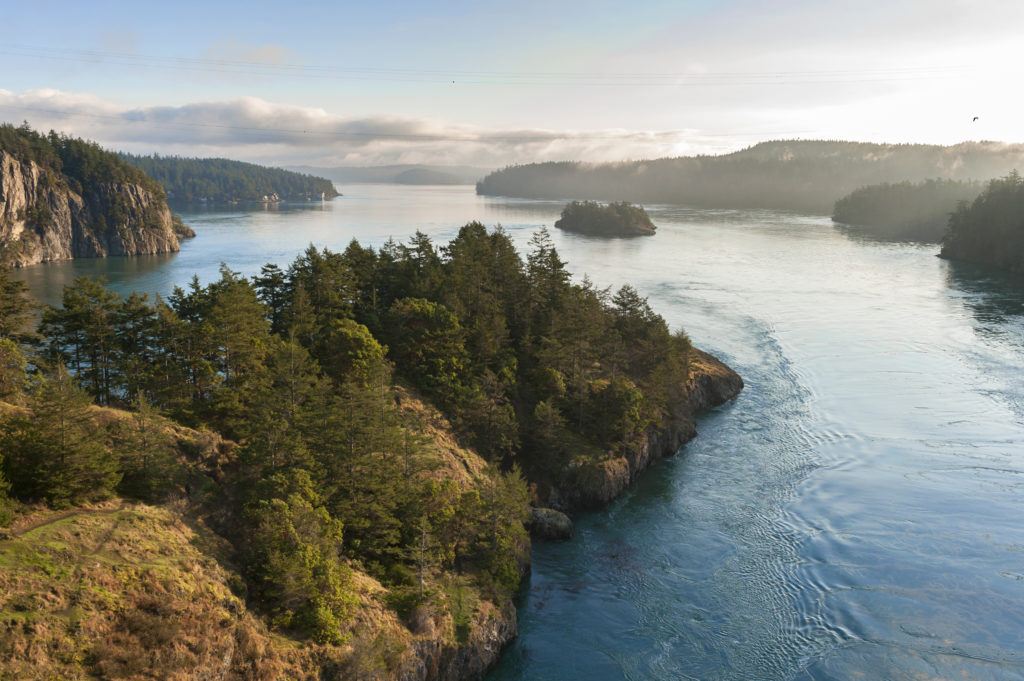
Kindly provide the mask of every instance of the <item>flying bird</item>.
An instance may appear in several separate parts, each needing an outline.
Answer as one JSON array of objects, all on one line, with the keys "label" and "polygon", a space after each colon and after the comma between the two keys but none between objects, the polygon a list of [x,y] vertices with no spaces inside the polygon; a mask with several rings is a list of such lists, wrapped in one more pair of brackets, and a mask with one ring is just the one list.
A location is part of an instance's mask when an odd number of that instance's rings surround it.
[{"label": "flying bird", "polygon": [[974,118],[973,116],[972,122],[977,122],[979,119],[978,115],[977,117],[976,115]]}]

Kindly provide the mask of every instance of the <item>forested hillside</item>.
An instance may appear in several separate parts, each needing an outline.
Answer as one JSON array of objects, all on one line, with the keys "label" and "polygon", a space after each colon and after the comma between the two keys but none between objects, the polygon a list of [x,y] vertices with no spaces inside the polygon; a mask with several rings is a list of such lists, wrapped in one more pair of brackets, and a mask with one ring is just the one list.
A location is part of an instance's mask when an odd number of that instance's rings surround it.
[{"label": "forested hillside", "polygon": [[858,227],[861,231],[885,238],[941,242],[946,234],[950,215],[963,201],[971,201],[980,194],[985,185],[980,182],[931,179],[920,183],[903,182],[878,184],[860,188],[836,202],[832,218],[835,222]]},{"label": "forested hillside", "polygon": [[277,168],[220,158],[188,158],[173,156],[141,156],[122,154],[123,159],[142,170],[163,186],[172,202],[186,204],[202,202],[218,204],[286,200],[320,200],[322,196],[329,199],[338,195],[333,183],[326,179]]},{"label": "forested hillside", "polygon": [[[524,261],[506,234],[472,222],[440,250],[424,235],[375,250],[354,242],[342,253],[310,248],[285,270],[269,264],[251,281],[223,268],[219,281],[177,289],[166,301],[114,294],[96,280],[80,279],[65,288],[62,307],[44,309],[36,330],[24,288],[0,273],[0,436],[3,524],[14,523],[14,544],[0,542],[0,557],[17,576],[0,599],[5,618],[31,608],[51,653],[38,653],[57,675],[130,667],[140,674],[160,664],[165,618],[203,616],[168,578],[200,558],[182,555],[183,537],[210,527],[220,536],[197,545],[225,567],[190,573],[208,595],[230,587],[253,607],[257,620],[227,606],[223,626],[244,638],[251,664],[277,665],[311,677],[327,664],[358,678],[469,678],[483,671],[516,629],[511,601],[527,561],[529,502],[596,498],[574,490],[601,475],[669,423],[674,430],[660,444],[674,450],[688,430],[676,430],[677,419],[692,419],[692,364],[709,362],[628,286],[614,293],[573,281],[545,231],[537,234]],[[107,541],[120,548],[87,577],[127,604],[129,621],[117,620],[101,600],[45,584],[91,555],[110,556]],[[77,534],[31,533],[32,514],[67,508]],[[141,575],[167,596],[159,606],[123,582],[124,555],[134,552]],[[66,637],[63,603],[80,602],[79,618],[106,638]],[[0,653],[11,667],[24,638],[12,629],[0,634]],[[303,642],[302,652],[270,642],[267,630]],[[54,604],[23,605],[48,588]],[[714,366],[695,390],[715,391]],[[126,663],[118,657],[124,649],[149,651]],[[187,668],[214,653],[174,659]],[[143,539],[142,528],[166,534],[166,541]],[[168,507],[170,515],[151,512],[145,504]]]},{"label": "forested hillside", "polygon": [[1024,146],[982,142],[946,146],[911,144],[881,144],[835,141],[772,141],[726,155],[668,158],[620,163],[590,164],[573,162],[545,163],[512,166],[492,173],[476,184],[478,194],[545,199],[582,199],[644,203],[672,203],[714,208],[761,208],[830,213],[836,201],[860,187],[885,182],[921,181],[931,178],[963,180],[984,180],[997,177],[1024,163]]},{"label": "forested hillside", "polygon": [[972,203],[961,205],[950,217],[948,234],[943,244],[942,257],[988,265],[1018,272],[1024,272],[1024,180],[1016,170],[1004,177],[989,182],[985,189]]}]

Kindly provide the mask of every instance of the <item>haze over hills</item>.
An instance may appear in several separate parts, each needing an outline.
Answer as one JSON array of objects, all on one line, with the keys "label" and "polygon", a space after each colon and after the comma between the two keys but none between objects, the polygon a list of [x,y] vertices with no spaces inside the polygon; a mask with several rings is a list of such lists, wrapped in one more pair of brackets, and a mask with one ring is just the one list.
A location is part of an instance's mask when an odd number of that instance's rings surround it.
[{"label": "haze over hills", "polygon": [[423,184],[440,185],[474,184],[495,169],[468,165],[442,165],[400,164],[377,166],[344,166],[330,167],[308,166],[289,166],[288,170],[325,177],[339,184],[369,183]]},{"label": "haze over hills", "polygon": [[541,199],[580,199],[650,203],[673,203],[715,208],[759,208],[830,213],[836,200],[863,186],[885,182],[920,181],[931,178],[963,180],[987,180],[1024,166],[1024,145],[993,142],[967,142],[949,146],[917,144],[885,144],[822,140],[781,140],[760,143],[740,151],[718,156],[696,156],[601,164],[559,162],[516,165],[492,173],[477,183],[478,194]]}]

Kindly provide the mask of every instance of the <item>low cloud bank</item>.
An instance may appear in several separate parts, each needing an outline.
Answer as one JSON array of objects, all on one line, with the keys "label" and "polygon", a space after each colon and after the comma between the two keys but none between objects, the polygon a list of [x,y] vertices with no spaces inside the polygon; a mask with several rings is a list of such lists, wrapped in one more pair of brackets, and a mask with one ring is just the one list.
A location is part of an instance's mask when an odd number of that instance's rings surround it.
[{"label": "low cloud bank", "polygon": [[315,108],[276,103],[253,97],[170,106],[123,107],[98,97],[55,90],[36,90],[19,93],[0,90],[0,119],[11,122],[26,120],[37,129],[53,129],[95,140],[108,147],[132,152],[228,157],[267,163],[326,165],[368,165],[410,163],[469,164],[495,166],[518,162],[575,159],[610,161],[722,150],[722,138],[702,138],[697,131],[641,131],[621,129],[582,131],[518,128],[498,129],[395,116],[346,117]]}]

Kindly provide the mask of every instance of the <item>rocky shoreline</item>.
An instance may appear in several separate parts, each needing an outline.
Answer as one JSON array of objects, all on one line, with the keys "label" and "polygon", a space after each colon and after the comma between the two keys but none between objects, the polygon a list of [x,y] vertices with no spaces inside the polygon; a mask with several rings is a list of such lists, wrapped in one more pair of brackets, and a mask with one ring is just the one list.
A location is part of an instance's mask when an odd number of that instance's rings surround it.
[{"label": "rocky shoreline", "polygon": [[657,460],[674,455],[682,445],[697,436],[696,416],[700,413],[719,406],[736,398],[743,388],[742,378],[733,370],[711,355],[699,350],[694,350],[687,402],[678,406],[666,423],[648,428],[636,442],[602,460],[581,464],[568,473],[567,481],[551,488],[547,498],[547,505],[564,512],[601,508],[619,496],[636,480],[637,476]]},{"label": "rocky shoreline", "polygon": [[[687,401],[676,408],[667,424],[650,427],[634,445],[602,461],[579,467],[570,473],[569,482],[551,488],[545,502],[552,508],[534,508],[530,531],[535,539],[561,540],[572,536],[572,524],[566,512],[599,509],[619,497],[654,461],[675,455],[682,445],[697,436],[696,417],[701,413],[722,405],[736,398],[744,387],[743,379],[732,369],[712,355],[695,349],[692,357]],[[489,614],[487,625],[478,632],[476,626],[469,642],[455,651],[438,651],[435,646],[422,645],[417,648],[417,656],[423,663],[415,665],[416,674],[401,677],[401,681],[474,681],[482,678],[498,660],[502,651],[517,635],[516,612],[512,603]]]},{"label": "rocky shoreline", "polygon": [[77,258],[171,253],[180,250],[179,237],[188,237],[190,230],[182,225],[177,234],[172,216],[164,197],[139,184],[128,182],[112,182],[91,187],[89,192],[81,193],[71,188],[67,179],[30,160],[20,159],[0,150],[0,246],[6,247],[11,264],[18,266]]}]

